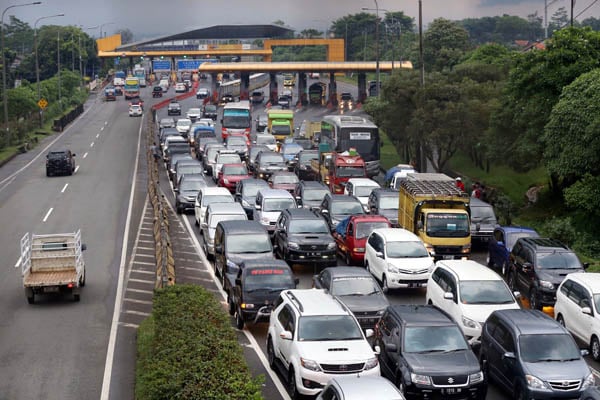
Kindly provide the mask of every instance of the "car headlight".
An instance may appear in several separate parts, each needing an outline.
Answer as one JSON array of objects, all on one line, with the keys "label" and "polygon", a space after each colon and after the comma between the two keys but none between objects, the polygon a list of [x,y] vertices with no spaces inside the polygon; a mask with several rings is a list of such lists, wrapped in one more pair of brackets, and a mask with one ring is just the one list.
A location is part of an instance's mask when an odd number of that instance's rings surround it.
[{"label": "car headlight", "polygon": [[431,381],[430,376],[411,373],[411,379],[412,383],[416,384],[425,385],[431,386]]},{"label": "car headlight", "polygon": [[377,357],[374,357],[367,360],[364,366],[364,370],[369,370],[374,368],[377,367],[378,363],[378,361]]},{"label": "car headlight", "polygon": [[470,253],[471,249],[471,245],[469,244],[463,246],[461,251],[463,254],[468,253]]},{"label": "car headlight", "polygon": [[426,249],[429,253],[431,256],[435,255],[435,253],[434,246],[428,243],[424,243]]},{"label": "car headlight", "polygon": [[554,289],[554,287],[553,283],[548,281],[540,280],[539,283],[542,288],[549,289]]},{"label": "car headlight", "polygon": [[265,225],[269,225],[270,221],[269,218],[265,217],[261,217],[260,220],[261,223]]},{"label": "car headlight", "polygon": [[394,273],[399,273],[399,269],[395,266],[391,264],[388,263],[388,268],[387,268],[389,272]]},{"label": "car headlight", "polygon": [[241,202],[242,206],[245,207],[251,207],[249,203],[246,200],[242,199]]},{"label": "car headlight", "polygon": [[525,377],[528,387],[532,389],[548,389],[547,385],[541,380],[538,378],[532,375],[525,375]]},{"label": "car headlight", "polygon": [[583,383],[582,384],[582,389],[585,389],[590,386],[595,385],[595,378],[593,374],[591,372],[585,379]]},{"label": "car headlight", "polygon": [[289,248],[292,249],[299,249],[299,244],[294,242],[289,242],[288,245]]},{"label": "car headlight", "polygon": [[359,253],[363,253],[365,252],[365,248],[359,247],[355,247],[353,250],[354,252]]},{"label": "car headlight", "polygon": [[336,248],[336,244],[335,242],[331,242],[333,243],[330,243],[327,245],[327,249],[332,250],[330,249],[334,249]]},{"label": "car headlight", "polygon": [[254,304],[246,303],[242,303],[241,306],[242,309],[254,309]]},{"label": "car headlight", "polygon": [[470,374],[469,379],[470,383],[473,384],[483,381],[484,377],[483,372],[479,372],[472,374]]},{"label": "car headlight", "polygon": [[462,316],[462,322],[465,327],[473,329],[481,329],[479,323],[464,316]]},{"label": "car headlight", "polygon": [[229,180],[225,178],[223,180],[224,184],[229,184]]},{"label": "car headlight", "polygon": [[237,269],[238,267],[239,266],[235,263],[229,260],[227,260],[226,263],[227,268],[233,268]]},{"label": "car headlight", "polygon": [[314,371],[321,371],[321,369],[318,363],[315,361],[307,359],[301,357],[300,360],[301,365],[305,368]]}]

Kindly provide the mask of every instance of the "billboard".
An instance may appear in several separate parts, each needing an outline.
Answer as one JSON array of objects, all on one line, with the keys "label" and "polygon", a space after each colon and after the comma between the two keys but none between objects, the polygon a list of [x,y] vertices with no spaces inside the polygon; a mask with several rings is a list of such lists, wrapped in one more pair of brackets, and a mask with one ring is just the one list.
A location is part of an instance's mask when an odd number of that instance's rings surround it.
[{"label": "billboard", "polygon": [[178,59],[177,61],[176,59],[177,65],[177,70],[180,71],[197,71],[200,65],[200,64],[204,62],[204,60],[198,59]]},{"label": "billboard", "polygon": [[153,71],[170,71],[171,69],[171,62],[168,60],[153,60],[152,63]]}]

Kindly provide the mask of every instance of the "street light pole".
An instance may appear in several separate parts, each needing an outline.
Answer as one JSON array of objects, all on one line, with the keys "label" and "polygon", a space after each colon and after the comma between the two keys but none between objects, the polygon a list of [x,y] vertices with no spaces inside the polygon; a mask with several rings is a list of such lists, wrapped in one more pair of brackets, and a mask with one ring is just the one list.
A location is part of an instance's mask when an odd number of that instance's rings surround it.
[{"label": "street light pole", "polygon": [[114,24],[116,23],[114,22],[106,22],[108,23],[104,23],[100,25],[100,38],[103,38],[103,33],[102,28],[107,25]]},{"label": "street light pole", "polygon": [[60,53],[60,29],[59,27],[57,38],[57,56],[58,76],[58,90],[59,106],[61,111],[62,111],[62,107],[61,86],[61,74]]},{"label": "street light pole", "polygon": [[[379,9],[377,0],[374,0],[375,5],[376,17],[376,29],[375,33],[376,39],[376,90],[375,88],[376,97],[379,97],[380,87],[380,72],[379,57],[380,59],[379,50]],[[363,7],[362,10],[374,10],[369,8]]]},{"label": "street light pole", "polygon": [[[39,71],[38,50],[37,27],[38,22],[44,19],[62,16],[65,14],[58,14],[54,15],[41,17],[36,20],[34,24],[34,44],[35,58],[36,78],[37,94],[38,102],[41,98],[40,81]],[[40,129],[43,124],[43,112],[44,111],[40,110]]]},{"label": "street light pole", "polygon": [[27,6],[32,5],[36,5],[41,4],[41,1],[38,1],[30,3],[18,4],[7,7],[3,10],[0,21],[0,35],[2,58],[2,78],[3,100],[4,121],[7,134],[7,142],[10,146],[11,139],[8,121],[8,100],[6,84],[6,71],[7,69],[5,57],[4,30],[4,24],[3,19],[6,12],[11,8]]}]

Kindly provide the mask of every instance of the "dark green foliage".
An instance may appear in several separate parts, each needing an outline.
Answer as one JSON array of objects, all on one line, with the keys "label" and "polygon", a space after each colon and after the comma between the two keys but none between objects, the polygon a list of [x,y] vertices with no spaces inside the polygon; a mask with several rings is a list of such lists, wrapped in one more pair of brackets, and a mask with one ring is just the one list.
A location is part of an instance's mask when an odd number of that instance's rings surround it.
[{"label": "dark green foliage", "polygon": [[515,40],[527,40],[532,41],[539,40],[543,35],[542,18],[535,14],[529,15],[527,19],[516,16],[504,15],[500,16],[476,18],[469,18],[461,20],[460,23],[469,33],[470,38],[473,43],[480,44],[493,42],[502,44],[506,46],[513,46]]},{"label": "dark green foliage", "polygon": [[423,35],[424,47],[424,62],[426,70],[431,71],[439,71],[448,70],[458,64],[465,54],[471,47],[467,30],[458,23],[441,18],[438,18],[433,21]]},{"label": "dark green foliage", "polygon": [[574,226],[571,217],[553,217],[542,225],[540,231],[540,235],[556,239],[560,241],[568,246],[572,246],[576,242],[578,233],[577,229]]},{"label": "dark green foliage", "polygon": [[136,393],[136,400],[151,400],[178,399],[182,400],[203,399],[227,400],[232,399],[261,399],[261,382],[251,377],[241,349],[226,312],[213,295],[201,287],[188,285],[177,285],[156,291],[153,304],[153,323],[146,326],[140,333],[141,337],[137,370]]},{"label": "dark green foliage", "polygon": [[564,196],[566,205],[572,208],[580,210],[586,213],[590,218],[594,218],[597,222],[600,218],[600,176],[593,176],[587,173],[583,178],[564,190]]}]

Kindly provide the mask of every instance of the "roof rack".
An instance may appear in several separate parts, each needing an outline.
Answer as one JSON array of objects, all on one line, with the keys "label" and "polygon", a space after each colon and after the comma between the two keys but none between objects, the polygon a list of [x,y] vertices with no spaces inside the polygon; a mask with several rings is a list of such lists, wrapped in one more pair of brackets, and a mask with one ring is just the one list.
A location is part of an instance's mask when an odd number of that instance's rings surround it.
[{"label": "roof rack", "polygon": [[293,303],[297,306],[300,311],[300,312],[304,312],[304,309],[302,303],[297,298],[291,291],[287,291],[287,294]]}]

